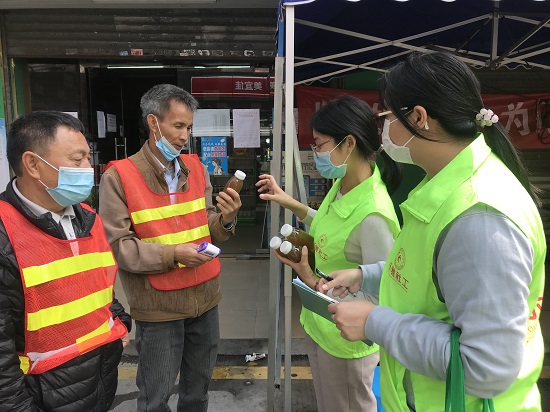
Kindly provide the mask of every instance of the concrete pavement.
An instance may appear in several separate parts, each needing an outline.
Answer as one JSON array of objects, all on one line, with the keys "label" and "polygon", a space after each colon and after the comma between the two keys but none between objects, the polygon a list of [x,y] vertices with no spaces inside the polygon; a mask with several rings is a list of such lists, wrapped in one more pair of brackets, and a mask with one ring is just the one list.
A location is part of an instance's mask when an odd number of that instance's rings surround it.
[{"label": "concrete pavement", "polygon": [[[267,353],[267,339],[221,339],[218,358],[209,390],[209,412],[254,412],[267,410],[267,358],[252,362],[246,363],[244,355],[254,353]],[[293,339],[292,346],[292,411],[315,412],[316,408],[315,398],[311,373],[305,352],[305,342],[301,339]],[[135,383],[135,378],[137,371],[137,354],[132,342],[125,350],[122,361],[119,367],[119,381],[116,395],[111,411],[116,412],[135,412],[138,393],[138,389]],[[283,410],[284,400],[284,380],[281,380],[281,387],[276,392],[276,410]],[[177,383],[169,402],[171,409],[176,412],[177,404]],[[284,377],[284,371],[281,371],[281,377]]]}]

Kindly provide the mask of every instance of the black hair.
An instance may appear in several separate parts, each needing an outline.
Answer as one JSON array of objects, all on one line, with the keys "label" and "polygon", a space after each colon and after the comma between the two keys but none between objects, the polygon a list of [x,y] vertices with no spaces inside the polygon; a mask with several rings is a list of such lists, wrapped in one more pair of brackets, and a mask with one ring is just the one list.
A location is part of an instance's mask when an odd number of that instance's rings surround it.
[{"label": "black hair", "polygon": [[[476,116],[483,107],[479,82],[472,70],[463,62],[448,52],[433,52],[428,54],[411,53],[406,60],[399,63],[383,76],[380,82],[379,97],[381,105],[390,110],[411,133],[420,138],[430,140],[406,115],[417,105],[424,107],[428,115],[437,121],[444,131],[457,140],[473,141],[478,135],[480,131],[476,122]],[[500,158],[522,184],[536,203],[539,204],[536,188],[530,184],[527,172],[520,159],[517,151],[512,144],[508,135],[501,124],[497,123],[483,129],[486,142],[494,154]]]},{"label": "black hair", "polygon": [[53,111],[36,111],[22,116],[13,122],[9,128],[7,136],[7,155],[8,161],[17,176],[21,176],[23,171],[21,162],[23,153],[27,151],[31,151],[43,155],[48,155],[50,145],[54,142],[58,128],[62,126],[84,134],[84,126],[80,120],[66,113]]},{"label": "black hair", "polygon": [[[367,103],[353,96],[344,95],[328,103],[316,112],[309,125],[318,132],[332,137],[338,145],[350,134],[356,139],[357,149],[362,158],[367,161],[374,160],[374,153],[379,152],[380,146],[377,122],[375,121],[374,112]],[[381,175],[389,193],[393,193],[399,185],[402,177],[401,166],[392,160],[383,150],[381,154],[383,162],[381,169]]]},{"label": "black hair", "polygon": [[198,109],[199,103],[190,93],[179,87],[171,84],[159,84],[154,86],[143,95],[140,101],[140,105],[142,112],[142,120],[147,130],[149,130],[147,119],[148,114],[153,114],[162,120],[169,111],[172,100],[185,104],[194,112]]}]

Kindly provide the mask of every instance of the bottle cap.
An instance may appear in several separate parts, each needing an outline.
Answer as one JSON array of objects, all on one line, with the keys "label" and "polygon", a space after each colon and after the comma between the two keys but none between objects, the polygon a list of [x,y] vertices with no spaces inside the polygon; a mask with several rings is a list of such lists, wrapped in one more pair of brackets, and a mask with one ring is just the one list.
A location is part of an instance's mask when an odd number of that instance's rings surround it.
[{"label": "bottle cap", "polygon": [[292,246],[293,246],[290,242],[286,241],[283,241],[279,249],[283,254],[287,254],[292,250]]},{"label": "bottle cap", "polygon": [[283,242],[281,238],[277,236],[274,236],[270,241],[270,247],[273,249],[278,249],[281,245],[282,241]]},{"label": "bottle cap", "polygon": [[289,224],[284,224],[281,228],[280,232],[283,236],[287,237],[292,234],[293,230],[293,227]]},{"label": "bottle cap", "polygon": [[240,180],[244,180],[246,178],[246,174],[240,170],[236,170],[234,174],[235,177]]}]

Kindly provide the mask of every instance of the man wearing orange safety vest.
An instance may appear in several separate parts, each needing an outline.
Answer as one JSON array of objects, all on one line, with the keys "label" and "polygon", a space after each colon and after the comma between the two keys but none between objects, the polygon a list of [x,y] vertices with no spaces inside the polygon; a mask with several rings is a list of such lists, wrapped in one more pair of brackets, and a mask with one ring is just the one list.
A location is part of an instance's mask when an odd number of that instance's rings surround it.
[{"label": "man wearing orange safety vest", "polygon": [[221,213],[217,213],[212,203],[212,188],[207,170],[195,155],[179,155],[189,138],[197,102],[189,93],[174,85],[162,84],[154,87],[143,95],[141,102],[143,121],[149,130],[148,140],[139,152],[127,159],[115,162],[103,175],[100,186],[100,212],[105,222],[106,232],[120,267],[119,272],[136,326],[136,346],[138,357],[137,385],[139,389],[137,411],[169,411],[168,400],[179,372],[178,411],[206,412],[208,405],[208,388],[217,356],[219,333],[218,304],[221,298],[218,277],[220,270],[220,260],[197,253],[197,246],[202,242],[221,242],[233,235],[238,211],[241,205],[239,194],[231,189],[219,193],[216,199]]},{"label": "man wearing orange safety vest", "polygon": [[17,119],[11,126],[7,140],[7,157],[16,176],[0,195],[0,410],[13,412],[22,411],[84,411],[105,412],[111,407],[117,388],[117,368],[132,320],[114,297],[113,290],[117,267],[100,219],[87,205],[79,204],[89,196],[94,180],[94,172],[90,165],[90,150],[83,133],[83,124],[77,119],[61,112],[35,112]]}]

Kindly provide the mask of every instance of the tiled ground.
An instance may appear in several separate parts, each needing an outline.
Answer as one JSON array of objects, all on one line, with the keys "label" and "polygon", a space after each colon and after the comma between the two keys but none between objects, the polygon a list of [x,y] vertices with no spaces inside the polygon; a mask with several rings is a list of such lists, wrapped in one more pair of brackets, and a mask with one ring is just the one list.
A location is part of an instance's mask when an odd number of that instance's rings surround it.
[{"label": "tiled ground", "polygon": [[[220,326],[222,339],[251,339],[264,339],[268,337],[269,316],[268,309],[269,259],[244,261],[232,259],[222,259],[222,274],[220,278],[223,297],[219,307],[220,311]],[[299,299],[293,295],[293,317],[292,334],[294,338],[304,337],[304,331],[298,321],[300,306]]]}]

